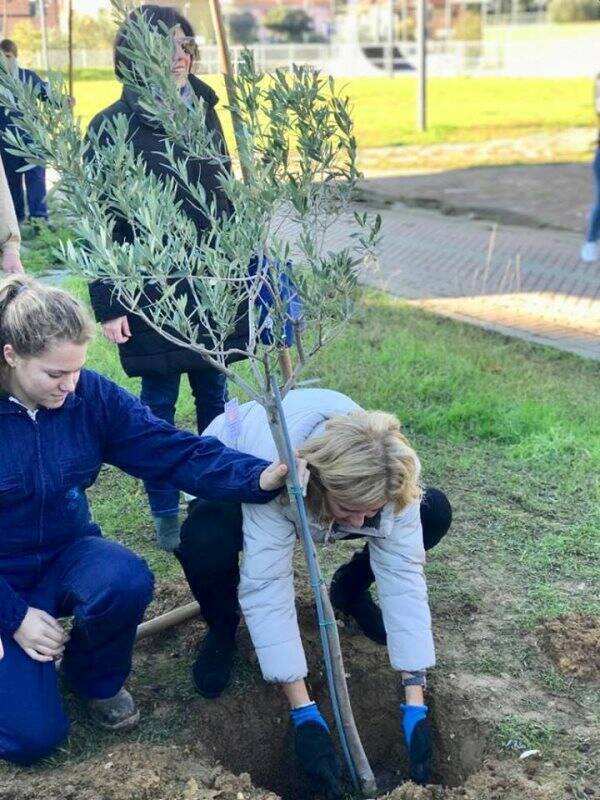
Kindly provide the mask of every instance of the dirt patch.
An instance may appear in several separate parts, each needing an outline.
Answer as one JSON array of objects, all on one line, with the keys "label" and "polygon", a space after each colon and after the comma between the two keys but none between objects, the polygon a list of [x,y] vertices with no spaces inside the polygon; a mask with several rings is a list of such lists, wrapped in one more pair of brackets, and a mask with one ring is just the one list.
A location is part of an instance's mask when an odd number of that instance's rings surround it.
[{"label": "dirt patch", "polygon": [[156,584],[153,599],[146,611],[145,620],[149,620],[156,616],[163,614],[185,604],[192,602],[194,599],[186,583],[171,581],[162,581]]},{"label": "dirt patch", "polygon": [[[260,678],[248,636],[244,630],[240,639],[240,661],[251,674],[244,678],[245,688],[237,684],[217,703],[202,702],[194,712],[201,728],[211,728],[211,750],[217,758],[235,772],[249,770],[255,783],[269,787],[287,800],[305,800],[308,791],[303,777],[298,771],[292,756],[293,744],[286,705],[277,689],[264,683]],[[400,732],[397,678],[389,666],[386,651],[362,637],[343,634],[343,645],[349,677],[348,682],[357,725],[381,791],[389,790],[407,778],[408,766]],[[452,689],[433,683],[429,700],[435,733],[434,781],[456,786],[482,764],[488,741],[486,730],[478,721],[470,706],[468,698]],[[298,609],[309,666],[311,691],[333,728],[327,697],[325,677],[319,666],[319,646],[312,608],[305,606]],[[253,682],[249,691],[248,678]]]},{"label": "dirt patch", "polygon": [[[295,761],[287,708],[278,689],[263,682],[246,629],[241,629],[235,675],[231,686],[219,701],[206,701],[193,692],[189,670],[204,629],[200,622],[194,621],[139,643],[129,684],[140,706],[142,721],[137,732],[119,736],[100,733],[89,725],[75,700],[68,698],[73,724],[71,739],[63,753],[35,769],[2,772],[0,800],[157,800],[308,800],[312,795]],[[434,671],[428,699],[434,731],[434,780],[438,785],[420,788],[406,782],[408,767],[400,730],[397,677],[389,666],[386,651],[345,627],[340,630],[355,716],[367,754],[376,775],[381,796],[395,800],[564,800],[552,773],[556,766],[536,759],[520,762],[514,751],[498,762],[494,753],[492,729],[474,682]],[[304,597],[299,604],[299,617],[310,667],[311,691],[331,723],[312,607]],[[160,584],[152,612],[165,611],[190,598],[178,585]]]},{"label": "dirt patch", "polygon": [[582,615],[569,615],[548,622],[543,628],[541,637],[542,645],[557,667],[564,675],[588,681],[600,682],[600,619],[590,617]]}]

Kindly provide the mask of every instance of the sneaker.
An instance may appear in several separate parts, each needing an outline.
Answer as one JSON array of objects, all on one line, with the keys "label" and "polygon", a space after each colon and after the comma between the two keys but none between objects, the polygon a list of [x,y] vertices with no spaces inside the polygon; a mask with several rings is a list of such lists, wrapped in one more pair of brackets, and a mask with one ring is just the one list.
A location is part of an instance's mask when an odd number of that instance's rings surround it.
[{"label": "sneaker", "polygon": [[179,546],[180,540],[180,530],[179,519],[177,515],[174,516],[153,517],[157,546],[167,552],[173,552]]},{"label": "sneaker", "polygon": [[587,263],[597,262],[600,256],[600,253],[597,242],[588,242],[584,243],[581,247],[580,256],[581,260]]},{"label": "sneaker", "polygon": [[334,610],[349,617],[354,620],[362,632],[370,639],[378,644],[384,645],[388,642],[381,610],[373,600],[368,590],[359,593],[349,598],[339,591],[339,586],[336,582],[332,582],[330,590],[330,597]]},{"label": "sneaker", "polygon": [[112,731],[129,729],[135,726],[139,720],[139,712],[131,695],[124,687],[114,697],[106,699],[88,699],[86,703],[89,715],[94,723],[100,727]]},{"label": "sneaker", "polygon": [[230,683],[234,657],[236,649],[235,636],[235,630],[218,631],[214,629],[209,629],[199,647],[195,661],[192,668],[193,680],[197,692],[202,696],[208,699],[214,699],[220,696]]}]

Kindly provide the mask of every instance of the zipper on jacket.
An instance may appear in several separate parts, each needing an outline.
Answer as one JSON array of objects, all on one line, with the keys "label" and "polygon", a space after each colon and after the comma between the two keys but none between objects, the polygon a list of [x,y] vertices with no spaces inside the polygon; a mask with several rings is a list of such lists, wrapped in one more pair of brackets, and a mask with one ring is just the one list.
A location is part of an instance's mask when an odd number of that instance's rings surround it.
[{"label": "zipper on jacket", "polygon": [[39,525],[38,540],[41,547],[43,540],[43,526],[46,491],[43,466],[41,443],[40,428],[38,421],[30,417],[35,429],[36,448],[38,459],[38,470],[40,485],[40,490]]}]

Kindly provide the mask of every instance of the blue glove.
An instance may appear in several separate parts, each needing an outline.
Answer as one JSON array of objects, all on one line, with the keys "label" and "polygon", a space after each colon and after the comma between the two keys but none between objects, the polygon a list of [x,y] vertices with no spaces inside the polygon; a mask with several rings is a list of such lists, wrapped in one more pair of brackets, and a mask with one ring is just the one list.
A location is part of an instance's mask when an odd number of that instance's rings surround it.
[{"label": "blue glove", "polygon": [[321,715],[316,704],[312,703],[306,706],[291,710],[290,714],[294,729],[294,740],[296,756],[299,764],[308,779],[313,792],[325,800],[343,800],[344,792],[341,777],[341,770],[327,724]]},{"label": "blue glove", "polygon": [[431,773],[432,743],[431,729],[428,717],[428,707],[424,705],[413,705],[401,704],[402,718],[402,724],[405,742],[409,753],[410,771],[410,779],[417,784],[424,785],[430,782]]},{"label": "blue glove", "polygon": [[293,344],[294,336],[294,322],[298,322],[302,317],[302,307],[296,286],[291,276],[292,264],[288,261],[283,268],[279,263],[270,262],[264,255],[261,259],[259,267],[259,258],[255,256],[251,259],[248,269],[248,282],[251,287],[253,280],[260,280],[260,287],[254,303],[259,312],[258,323],[261,329],[260,338],[263,344],[270,345],[274,343],[273,323],[270,312],[275,302],[273,291],[274,285],[278,283],[280,300],[285,310],[286,318],[283,323],[283,343],[287,348]]},{"label": "blue glove", "polygon": [[290,715],[294,728],[297,728],[304,723],[311,721],[318,723],[329,733],[329,729],[327,723],[321,714],[316,703],[312,702],[310,704],[296,708],[290,710]]}]

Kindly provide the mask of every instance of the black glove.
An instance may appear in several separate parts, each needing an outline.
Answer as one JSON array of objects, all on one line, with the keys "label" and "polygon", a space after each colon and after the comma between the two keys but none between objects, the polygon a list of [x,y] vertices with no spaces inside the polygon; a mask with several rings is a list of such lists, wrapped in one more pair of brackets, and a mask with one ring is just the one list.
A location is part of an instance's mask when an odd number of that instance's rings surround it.
[{"label": "black glove", "polygon": [[428,717],[428,707],[424,705],[402,705],[402,721],[405,741],[409,752],[410,766],[410,779],[417,784],[424,785],[430,782],[431,776],[432,744],[431,726]]},{"label": "black glove", "polygon": [[295,750],[297,758],[308,778],[313,791],[325,800],[342,800],[344,794],[341,779],[340,768],[329,731],[320,722],[309,720],[298,724],[295,728]]}]

